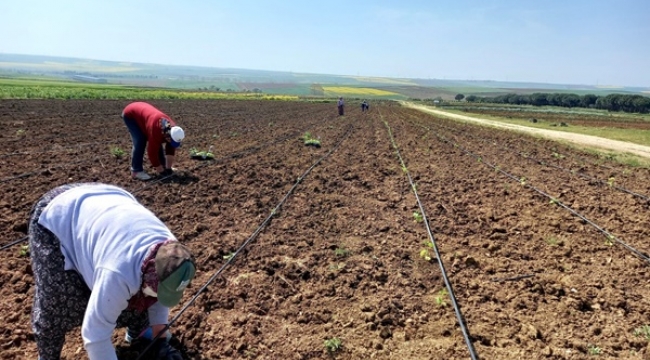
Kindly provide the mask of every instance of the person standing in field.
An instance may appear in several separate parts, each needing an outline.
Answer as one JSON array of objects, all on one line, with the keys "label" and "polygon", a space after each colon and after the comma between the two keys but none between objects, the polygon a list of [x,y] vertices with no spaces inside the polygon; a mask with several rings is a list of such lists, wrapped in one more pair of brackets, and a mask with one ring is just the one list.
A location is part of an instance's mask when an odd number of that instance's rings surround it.
[{"label": "person standing in field", "polygon": [[363,113],[364,112],[368,110],[369,110],[369,106],[366,100],[362,100],[364,101],[361,104],[361,108]]},{"label": "person standing in field", "polygon": [[172,175],[176,149],[185,137],[184,130],[180,127],[167,115],[150,104],[143,102],[135,102],[126,106],[121,116],[128,129],[133,141],[131,166],[132,178],[145,181],[152,177],[144,171],[143,160],[145,149],[152,165],[160,175]]},{"label": "person standing in field", "polygon": [[344,101],[342,97],[339,97],[339,99],[337,103],[338,111],[339,116],[343,116],[344,114]]},{"label": "person standing in field", "polygon": [[[34,276],[35,290],[32,312],[32,325],[40,360],[59,360],[67,332],[79,326],[89,360],[116,360],[117,356],[111,340],[115,327],[127,327],[127,343],[137,338],[145,343],[163,331],[168,324],[169,308],[179,303],[185,289],[193,278],[196,270],[195,260],[189,249],[176,240],[169,229],[154,214],[139,203],[130,193],[116,186],[98,183],[79,183],[60,186],[44,194],[31,210],[29,224],[29,240],[31,263]],[[151,349],[157,359],[182,360],[180,352],[169,345],[168,341],[171,336],[168,331],[152,345]]]}]

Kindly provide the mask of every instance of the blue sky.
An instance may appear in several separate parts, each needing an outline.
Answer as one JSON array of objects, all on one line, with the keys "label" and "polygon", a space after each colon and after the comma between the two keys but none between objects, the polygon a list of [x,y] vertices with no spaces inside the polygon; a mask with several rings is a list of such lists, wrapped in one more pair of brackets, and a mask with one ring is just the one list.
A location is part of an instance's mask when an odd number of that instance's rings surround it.
[{"label": "blue sky", "polygon": [[120,61],[366,76],[517,81],[601,85],[650,86],[650,0],[453,0],[447,1],[425,0],[332,0],[328,1],[260,0],[1,0],[0,5],[0,53],[36,54]]}]

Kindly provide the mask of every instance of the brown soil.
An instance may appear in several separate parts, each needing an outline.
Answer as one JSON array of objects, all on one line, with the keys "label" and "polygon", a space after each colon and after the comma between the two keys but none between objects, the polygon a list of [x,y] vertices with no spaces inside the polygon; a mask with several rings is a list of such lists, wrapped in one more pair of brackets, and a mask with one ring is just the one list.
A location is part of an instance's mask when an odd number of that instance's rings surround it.
[{"label": "brown soil", "polygon": [[[185,127],[188,138],[178,157],[179,175],[171,181],[143,183],[130,180],[128,155],[123,159],[111,158],[110,146],[131,149],[128,133],[118,116],[127,101],[0,101],[0,139],[6,147],[0,157],[0,231],[3,245],[25,237],[29,208],[46,190],[70,182],[99,181],[119,185],[131,191],[169,226],[179,239],[197,254],[199,272],[190,290],[198,291],[226,262],[225,257],[249,239],[289,194],[262,231],[180,316],[173,326],[174,342],[188,359],[465,359],[470,356],[448,295],[440,295],[445,287],[438,260],[420,257],[428,239],[425,223],[414,221],[418,203],[389,138],[388,126],[416,188],[478,356],[483,359],[591,359],[599,351],[602,358],[646,359],[650,354],[646,338],[634,334],[635,329],[650,324],[650,293],[647,263],[572,214],[519,182],[523,179],[640,251],[648,252],[649,171],[607,162],[557,143],[494,129],[457,123],[393,104],[373,104],[367,115],[352,107],[345,117],[338,117],[333,104],[241,101],[153,101]],[[35,359],[36,350],[29,324],[33,287],[29,258],[20,254],[22,242],[0,252],[0,312],[6,315],[1,327],[0,359]],[[86,358],[78,330],[68,335],[62,359]],[[215,161],[199,162],[189,159],[189,148],[205,149],[214,145]],[[113,340],[122,359],[136,358],[116,330]],[[304,146],[298,138],[306,131],[321,138],[321,148]],[[323,342],[334,337],[341,338],[342,349],[328,355]],[[646,198],[619,191],[616,187],[632,190]],[[511,178],[487,165],[491,164],[509,173]],[[615,187],[592,179],[614,182]],[[187,292],[183,305],[193,296]]]}]

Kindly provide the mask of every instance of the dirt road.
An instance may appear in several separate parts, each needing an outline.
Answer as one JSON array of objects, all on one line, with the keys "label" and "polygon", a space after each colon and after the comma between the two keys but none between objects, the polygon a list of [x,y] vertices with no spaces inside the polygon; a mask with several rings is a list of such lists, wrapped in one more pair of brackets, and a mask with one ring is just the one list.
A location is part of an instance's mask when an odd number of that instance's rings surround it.
[{"label": "dirt road", "polygon": [[551,130],[534,128],[512,124],[498,122],[473,116],[469,116],[452,113],[426,106],[418,105],[408,102],[401,102],[405,106],[410,107],[424,112],[455,119],[484,124],[499,128],[529,133],[552,139],[561,140],[590,147],[632,154],[650,159],[650,147],[631,143],[587,135]]}]

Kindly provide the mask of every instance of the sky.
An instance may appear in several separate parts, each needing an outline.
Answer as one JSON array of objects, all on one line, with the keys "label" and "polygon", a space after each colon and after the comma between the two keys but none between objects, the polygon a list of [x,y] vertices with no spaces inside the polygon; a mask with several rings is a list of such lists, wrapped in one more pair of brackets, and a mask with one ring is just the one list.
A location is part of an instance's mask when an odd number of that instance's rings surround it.
[{"label": "sky", "polygon": [[650,0],[393,0],[283,0],[0,0],[0,53],[64,56],[101,60],[297,72],[301,73],[408,78],[512,81],[572,84],[650,87]]}]

